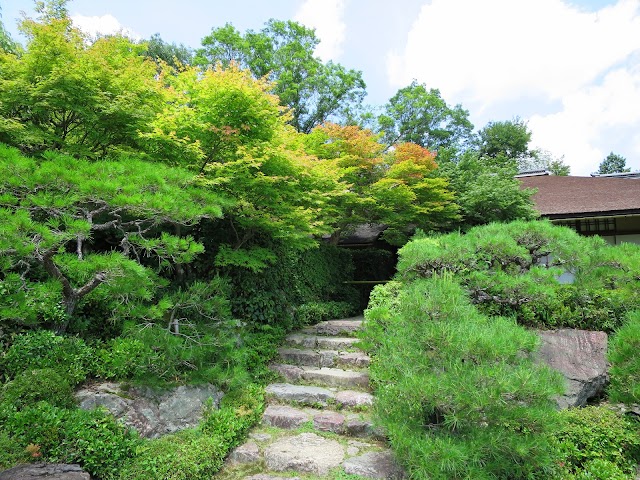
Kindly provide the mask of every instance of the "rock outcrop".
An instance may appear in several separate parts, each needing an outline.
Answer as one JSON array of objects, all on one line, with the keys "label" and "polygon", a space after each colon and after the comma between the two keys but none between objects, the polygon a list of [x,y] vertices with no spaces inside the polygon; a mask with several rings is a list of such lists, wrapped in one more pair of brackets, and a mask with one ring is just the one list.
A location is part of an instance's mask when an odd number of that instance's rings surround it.
[{"label": "rock outcrop", "polygon": [[114,383],[102,383],[78,391],[75,395],[81,409],[92,409],[98,407],[103,407],[110,411],[115,417],[124,421],[126,425],[133,427],[144,437],[153,438],[180,430],[197,426],[202,417],[203,409],[209,400],[216,409],[223,395],[221,391],[212,385],[196,386],[181,386],[170,390],[160,391],[149,388],[135,387],[124,390],[120,384]]},{"label": "rock outcrop", "polygon": [[90,475],[86,472],[77,464],[59,464],[36,463],[30,464],[19,465],[8,470],[0,472],[0,480],[90,480]]},{"label": "rock outcrop", "polygon": [[566,380],[566,387],[565,394],[557,398],[558,406],[564,408],[584,406],[590,398],[599,396],[608,382],[608,364],[606,359],[607,345],[607,334],[603,332],[567,329],[552,331],[540,331],[541,345],[537,353],[537,360],[545,363],[562,374]]}]

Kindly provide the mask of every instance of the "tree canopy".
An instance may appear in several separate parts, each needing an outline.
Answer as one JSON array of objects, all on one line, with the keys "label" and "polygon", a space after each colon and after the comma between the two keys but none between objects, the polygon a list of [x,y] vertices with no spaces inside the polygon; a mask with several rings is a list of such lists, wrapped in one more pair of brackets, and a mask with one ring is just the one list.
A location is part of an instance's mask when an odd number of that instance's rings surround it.
[{"label": "tree canopy", "polygon": [[162,105],[160,85],[154,78],[156,65],[140,56],[144,48],[121,36],[103,37],[88,45],[80,31],[72,27],[70,20],[57,10],[50,12],[45,8],[46,22],[24,19],[21,27],[28,39],[26,50],[20,57],[9,53],[0,54],[0,64],[3,74],[0,80],[0,141],[17,147],[26,152],[37,153],[52,149],[78,156],[97,158],[116,151],[137,149],[139,132],[147,130],[147,125]]},{"label": "tree canopy", "polygon": [[424,84],[419,84],[415,81],[408,86],[399,90],[384,107],[384,113],[378,117],[379,127],[383,133],[383,138],[388,145],[407,141],[438,152],[438,156],[447,157],[467,146],[472,137],[473,124],[468,119],[469,113],[459,105],[450,107],[441,96],[439,90],[435,89],[427,90]]},{"label": "tree canopy", "polygon": [[204,217],[220,217],[225,200],[209,189],[202,187],[190,172],[128,158],[111,161],[92,162],[50,152],[45,153],[42,161],[24,157],[16,149],[0,146],[0,169],[6,173],[0,180],[0,211],[3,227],[0,235],[1,269],[5,284],[11,285],[14,301],[27,300],[37,292],[31,282],[39,278],[37,270],[41,269],[54,297],[58,296],[63,306],[64,318],[57,328],[63,330],[81,300],[93,293],[115,308],[142,300],[150,300],[157,285],[155,272],[193,260],[195,254],[202,252],[202,246],[191,237],[173,235],[166,229],[175,225],[193,225]]},{"label": "tree canopy", "polygon": [[601,174],[606,174],[621,173],[630,172],[630,168],[626,168],[626,158],[612,152],[600,163],[598,173]]},{"label": "tree canopy", "polygon": [[203,47],[197,51],[195,62],[201,66],[216,65],[219,61],[224,67],[234,62],[250,71],[257,78],[267,77],[273,84],[273,93],[278,96],[282,105],[289,107],[292,116],[290,122],[298,132],[309,133],[313,128],[327,121],[343,118],[349,110],[359,105],[365,95],[365,86],[361,72],[347,69],[341,65],[331,62],[324,63],[313,54],[319,41],[313,30],[293,21],[272,20],[268,21],[263,29],[257,32],[249,30],[243,35],[229,24],[214,30],[202,40]]}]

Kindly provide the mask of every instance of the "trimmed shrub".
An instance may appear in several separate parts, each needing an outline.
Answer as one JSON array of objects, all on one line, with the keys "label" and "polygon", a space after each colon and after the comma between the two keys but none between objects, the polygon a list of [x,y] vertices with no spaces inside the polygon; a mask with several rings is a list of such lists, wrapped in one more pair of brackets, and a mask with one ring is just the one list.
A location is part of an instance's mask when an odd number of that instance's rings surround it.
[{"label": "trimmed shrub", "polygon": [[43,369],[30,369],[21,373],[13,380],[4,385],[1,391],[0,398],[0,403],[11,406],[17,410],[21,410],[40,401],[45,401],[57,407],[68,408],[74,405],[73,392],[67,379],[55,370],[48,368]]},{"label": "trimmed shrub", "polygon": [[[622,472],[625,478],[635,470],[635,466],[640,460],[640,422],[629,420],[605,406],[591,406],[567,410],[560,413],[562,423],[554,436],[560,455],[560,460],[566,471],[572,474],[577,474],[576,478],[593,478],[602,479],[615,478],[615,472]],[[606,472],[612,472],[613,477],[606,477]]]},{"label": "trimmed shrub", "polygon": [[15,340],[4,356],[0,358],[0,369],[7,379],[14,378],[24,371],[31,369],[53,369],[68,378],[69,382],[73,385],[81,383],[89,373],[94,352],[83,340],[75,337],[65,337],[46,330],[39,330],[17,336]]},{"label": "trimmed shrub", "polygon": [[564,390],[561,377],[546,367],[534,364],[527,354],[535,349],[538,343],[537,336],[519,326],[511,319],[483,315],[470,303],[463,288],[449,276],[436,276],[430,279],[420,279],[403,285],[395,282],[375,288],[370,307],[365,313],[367,319],[363,336],[372,353],[371,379],[376,391],[376,415],[388,433],[395,452],[413,477],[439,479],[462,478],[499,478],[506,479],[547,478],[555,467],[555,456],[548,435],[554,428],[557,416],[552,396]]},{"label": "trimmed shrub", "polygon": [[117,479],[122,464],[133,456],[140,441],[136,432],[128,429],[114,420],[112,416],[101,410],[87,411],[76,409],[70,410],[57,407],[45,402],[28,405],[20,411],[10,413],[4,420],[3,428],[17,448],[31,453],[32,457],[46,462],[61,463],[78,463],[92,475],[103,480]]},{"label": "trimmed shrub", "polygon": [[611,364],[610,372],[611,382],[608,390],[611,401],[626,403],[640,403],[640,309],[628,314],[628,322],[616,332],[609,344],[608,358]]},{"label": "trimmed shrub", "polygon": [[[568,228],[555,226],[545,221],[526,222],[520,221],[507,224],[493,224],[472,228],[465,236],[459,233],[416,239],[401,249],[397,278],[406,281],[452,272],[465,288],[470,298],[479,310],[489,315],[514,316],[520,324],[537,328],[557,328],[568,327],[611,332],[622,325],[627,312],[640,307],[640,297],[636,294],[640,287],[640,246],[625,243],[619,246],[608,246],[600,237],[582,237]],[[574,277],[569,285],[559,280],[564,273]]]},{"label": "trimmed shrub", "polygon": [[306,319],[295,313],[299,306],[309,303],[339,302],[352,307],[348,310],[354,313],[358,311],[359,305],[358,290],[343,283],[353,278],[353,266],[349,252],[330,245],[322,245],[318,248],[300,252],[287,252],[278,247],[272,247],[277,256],[275,262],[259,272],[236,268],[230,269],[227,273],[231,279],[233,292],[231,298],[234,315],[252,323],[269,325],[289,331],[303,325]]},{"label": "trimmed shrub", "polygon": [[28,447],[31,452],[24,448],[11,438],[7,432],[0,430],[0,472],[21,463],[26,463],[31,459],[40,457],[39,447],[34,446]]},{"label": "trimmed shrub", "polygon": [[346,302],[331,302],[313,302],[305,303],[298,307],[296,313],[297,323],[300,325],[311,325],[325,320],[345,318],[350,316],[356,313],[353,305]]}]

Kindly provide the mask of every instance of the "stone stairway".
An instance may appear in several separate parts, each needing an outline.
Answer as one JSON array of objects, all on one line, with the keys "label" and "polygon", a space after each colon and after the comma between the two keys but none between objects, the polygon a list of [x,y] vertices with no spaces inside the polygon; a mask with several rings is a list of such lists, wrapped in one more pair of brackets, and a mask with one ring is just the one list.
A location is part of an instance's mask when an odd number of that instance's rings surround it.
[{"label": "stone stairway", "polygon": [[355,334],[362,324],[362,317],[325,321],[286,337],[286,345],[279,349],[279,361],[270,367],[281,375],[283,382],[271,384],[266,388],[268,403],[260,425],[250,433],[249,440],[231,453],[223,469],[216,477],[222,479],[271,480],[288,479],[395,479],[404,476],[385,443],[384,434],[373,425],[369,411],[374,399],[369,391],[368,356],[357,349]]}]

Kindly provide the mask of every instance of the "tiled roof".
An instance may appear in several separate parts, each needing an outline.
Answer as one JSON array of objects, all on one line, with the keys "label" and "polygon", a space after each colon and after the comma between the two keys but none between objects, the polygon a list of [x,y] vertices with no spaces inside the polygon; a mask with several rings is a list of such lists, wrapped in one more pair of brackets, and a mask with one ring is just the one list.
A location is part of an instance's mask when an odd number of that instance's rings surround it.
[{"label": "tiled roof", "polygon": [[544,216],[552,218],[570,218],[574,216],[590,216],[640,213],[640,180],[619,178],[556,176],[532,176],[519,179],[524,188],[534,188],[538,190],[532,198],[538,211]]}]

